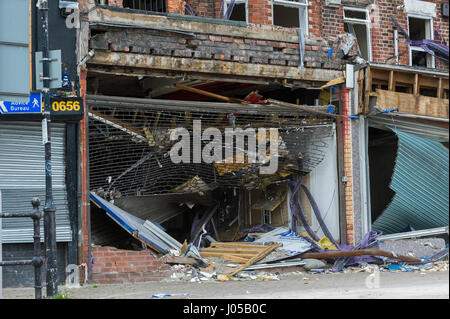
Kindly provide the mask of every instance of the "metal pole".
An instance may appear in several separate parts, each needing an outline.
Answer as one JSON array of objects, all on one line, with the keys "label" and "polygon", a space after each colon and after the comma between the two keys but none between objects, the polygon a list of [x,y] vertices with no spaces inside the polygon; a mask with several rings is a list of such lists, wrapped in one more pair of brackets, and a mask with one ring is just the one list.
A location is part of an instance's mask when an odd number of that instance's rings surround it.
[{"label": "metal pole", "polygon": [[50,82],[49,65],[50,61],[49,57],[48,12],[48,0],[38,0],[38,6],[41,13],[42,52],[43,60],[43,86],[44,118],[42,123],[43,135],[43,140],[45,147],[45,170],[46,192],[46,197],[44,211],[44,227],[45,249],[45,256],[47,267],[47,274],[46,278],[47,290],[47,297],[52,297],[58,294],[57,277],[56,242],[55,206],[54,206],[52,190],[52,177],[50,123],[50,94],[49,96]]},{"label": "metal pole", "polygon": [[35,299],[42,299],[42,276],[41,269],[43,262],[41,255],[40,236],[40,224],[41,214],[39,210],[40,202],[39,198],[36,197],[32,199],[33,212],[32,216],[34,229],[34,237],[33,235],[34,243],[34,256],[32,260],[33,265],[35,270]]}]

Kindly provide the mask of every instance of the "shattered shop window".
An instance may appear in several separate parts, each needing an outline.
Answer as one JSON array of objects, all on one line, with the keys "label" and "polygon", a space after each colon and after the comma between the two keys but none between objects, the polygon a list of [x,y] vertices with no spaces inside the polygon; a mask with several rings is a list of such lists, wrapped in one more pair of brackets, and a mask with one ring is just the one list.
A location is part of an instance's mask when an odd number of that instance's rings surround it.
[{"label": "shattered shop window", "polygon": [[[411,16],[408,16],[408,26],[409,36],[412,41],[419,41],[428,39],[432,39],[433,34],[432,31],[432,18],[423,18]],[[433,56],[428,53],[420,47],[414,46],[410,46],[410,66],[416,66],[434,68],[434,60]]]},{"label": "shattered shop window", "polygon": [[245,0],[236,0],[234,1],[230,0],[226,0],[225,3],[223,13],[223,17],[228,20],[236,21],[240,21],[247,22],[247,11],[248,13],[247,5],[247,1]]},{"label": "shattered shop window", "polygon": [[273,24],[279,26],[291,28],[302,28],[306,34],[307,32],[307,0],[273,0]]},{"label": "shattered shop window", "polygon": [[371,53],[370,30],[370,20],[369,13],[366,9],[352,8],[344,8],[344,31],[348,33],[352,33],[357,39],[361,57],[367,61],[371,61]]},{"label": "shattered shop window", "polygon": [[123,3],[123,7],[132,9],[148,11],[157,12],[166,12],[166,8],[165,1],[167,0],[124,0]]}]

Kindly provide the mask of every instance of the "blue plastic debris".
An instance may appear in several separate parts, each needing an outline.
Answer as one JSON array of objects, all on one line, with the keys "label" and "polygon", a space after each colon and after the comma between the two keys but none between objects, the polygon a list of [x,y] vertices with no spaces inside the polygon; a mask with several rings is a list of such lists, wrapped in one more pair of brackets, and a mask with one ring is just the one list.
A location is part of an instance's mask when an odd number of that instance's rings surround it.
[{"label": "blue plastic debris", "polygon": [[389,270],[401,270],[403,266],[401,265],[393,264],[389,264],[388,267]]},{"label": "blue plastic debris", "polygon": [[189,296],[189,293],[177,293],[175,294],[156,294],[152,295],[152,298],[159,298],[174,297],[185,296]]}]

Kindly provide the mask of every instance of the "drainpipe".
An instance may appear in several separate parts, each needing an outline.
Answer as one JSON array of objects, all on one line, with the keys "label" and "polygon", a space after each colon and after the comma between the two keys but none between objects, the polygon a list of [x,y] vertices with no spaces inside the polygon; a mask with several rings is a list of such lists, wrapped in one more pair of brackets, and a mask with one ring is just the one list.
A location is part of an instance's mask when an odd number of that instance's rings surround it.
[{"label": "drainpipe", "polygon": [[396,29],[394,29],[394,52],[395,60],[397,65],[399,64],[399,60],[398,43],[398,30]]}]

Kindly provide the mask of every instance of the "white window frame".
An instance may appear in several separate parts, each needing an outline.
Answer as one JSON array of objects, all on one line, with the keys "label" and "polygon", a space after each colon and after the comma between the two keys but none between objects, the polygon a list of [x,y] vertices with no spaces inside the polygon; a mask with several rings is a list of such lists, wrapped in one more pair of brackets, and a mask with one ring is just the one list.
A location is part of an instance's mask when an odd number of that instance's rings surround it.
[{"label": "white window frame", "polygon": [[[305,0],[304,3],[297,2],[294,0],[272,0],[271,7],[272,5],[272,23],[274,26],[274,5],[279,5],[287,7],[296,8],[298,9],[303,8],[305,9],[304,26],[304,34],[306,37],[309,33],[309,15],[308,8],[309,4],[308,0]],[[299,26],[301,27],[302,25],[301,16],[299,12]]]},{"label": "white window frame", "polygon": [[[235,5],[238,4],[245,4],[245,12],[246,18],[245,22],[248,23],[248,1],[246,0],[235,0]],[[223,13],[225,16],[227,9],[231,2],[231,0],[225,0],[224,3]]]},{"label": "white window frame", "polygon": [[[368,57],[368,61],[372,61],[373,57],[372,56],[371,30],[371,23],[369,10],[365,8],[345,7],[343,9],[343,13],[344,23],[359,24],[364,25],[366,26],[366,30]],[[347,18],[345,15],[345,10],[352,11],[360,12],[364,12],[366,17],[365,21],[364,19]]]},{"label": "white window frame", "polygon": [[[413,18],[427,20],[429,21],[429,28],[430,36],[429,40],[434,40],[434,30],[433,28],[434,24],[433,17],[431,16],[415,14],[408,14],[407,17],[407,27],[408,35],[410,35],[409,24],[409,18]],[[420,47],[413,46],[409,46],[409,65],[412,66],[412,53],[413,51],[426,52],[425,50]],[[430,54],[431,58],[431,66],[427,66],[427,68],[435,68],[435,56]]]}]

